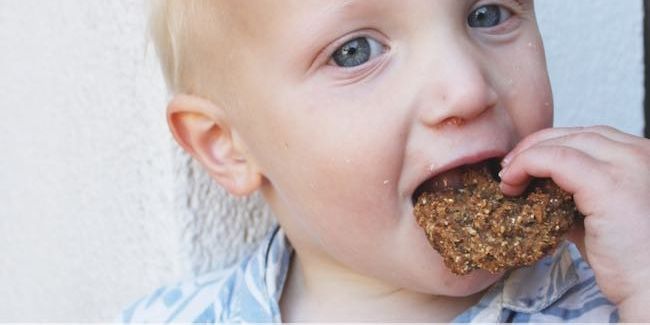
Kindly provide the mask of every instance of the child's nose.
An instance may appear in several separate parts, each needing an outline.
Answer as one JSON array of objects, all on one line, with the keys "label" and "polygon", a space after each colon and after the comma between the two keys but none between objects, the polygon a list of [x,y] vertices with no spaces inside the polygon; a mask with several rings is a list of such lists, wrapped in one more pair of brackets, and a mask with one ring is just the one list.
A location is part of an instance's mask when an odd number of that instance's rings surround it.
[{"label": "child's nose", "polygon": [[489,79],[487,66],[481,62],[481,58],[476,49],[469,44],[458,44],[454,46],[448,46],[443,53],[437,53],[432,61],[432,67],[426,73],[420,104],[420,115],[422,122],[429,126],[460,125],[472,120],[487,110],[495,106],[498,100],[498,95]]}]

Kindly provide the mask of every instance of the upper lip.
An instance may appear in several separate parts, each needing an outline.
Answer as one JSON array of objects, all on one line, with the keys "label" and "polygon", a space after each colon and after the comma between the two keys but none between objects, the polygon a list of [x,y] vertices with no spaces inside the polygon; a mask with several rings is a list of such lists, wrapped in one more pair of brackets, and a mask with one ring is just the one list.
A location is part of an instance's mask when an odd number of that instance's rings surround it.
[{"label": "upper lip", "polygon": [[478,163],[490,159],[503,157],[507,152],[504,150],[493,149],[495,150],[487,150],[469,154],[453,159],[437,168],[429,170],[420,177],[415,185],[411,190],[411,196],[414,194],[418,187],[435,176],[461,166]]}]

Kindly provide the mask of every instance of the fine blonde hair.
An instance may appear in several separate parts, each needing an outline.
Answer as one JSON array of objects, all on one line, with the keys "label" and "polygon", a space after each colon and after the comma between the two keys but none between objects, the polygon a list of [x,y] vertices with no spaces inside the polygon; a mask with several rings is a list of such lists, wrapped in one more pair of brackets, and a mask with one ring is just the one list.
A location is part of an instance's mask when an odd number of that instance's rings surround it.
[{"label": "fine blonde hair", "polygon": [[200,87],[208,82],[206,72],[218,63],[219,57],[214,55],[219,33],[217,26],[219,11],[216,7],[220,1],[210,0],[151,0],[149,11],[149,34],[159,58],[163,74],[169,91],[173,93],[199,93],[206,90]]}]

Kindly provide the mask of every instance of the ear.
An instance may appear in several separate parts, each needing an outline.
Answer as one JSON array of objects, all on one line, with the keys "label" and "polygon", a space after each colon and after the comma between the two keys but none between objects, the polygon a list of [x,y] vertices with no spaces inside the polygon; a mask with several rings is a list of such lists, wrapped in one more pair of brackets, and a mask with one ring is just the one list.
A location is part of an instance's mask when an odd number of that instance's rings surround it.
[{"label": "ear", "polygon": [[167,119],[168,125],[174,137],[181,147],[201,163],[213,178],[230,193],[237,196],[249,195],[260,187],[262,180],[262,175],[254,162],[244,155],[245,151],[242,144],[236,136],[227,120],[223,108],[206,99],[190,95],[176,95],[167,107]]}]

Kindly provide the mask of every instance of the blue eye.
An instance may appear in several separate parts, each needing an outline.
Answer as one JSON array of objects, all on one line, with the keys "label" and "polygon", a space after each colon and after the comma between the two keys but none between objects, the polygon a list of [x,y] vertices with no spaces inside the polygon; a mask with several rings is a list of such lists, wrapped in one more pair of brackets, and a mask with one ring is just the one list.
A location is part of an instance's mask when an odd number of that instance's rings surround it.
[{"label": "blue eye", "polygon": [[338,48],[331,56],[331,58],[335,64],[341,67],[353,67],[361,65],[369,61],[378,55],[383,51],[383,46],[377,41],[368,37],[358,37],[347,42]]},{"label": "blue eye", "polygon": [[485,5],[478,8],[471,12],[467,20],[469,26],[473,28],[487,28],[496,26],[502,23],[508,19],[512,14],[511,12],[501,6],[497,5]]}]

